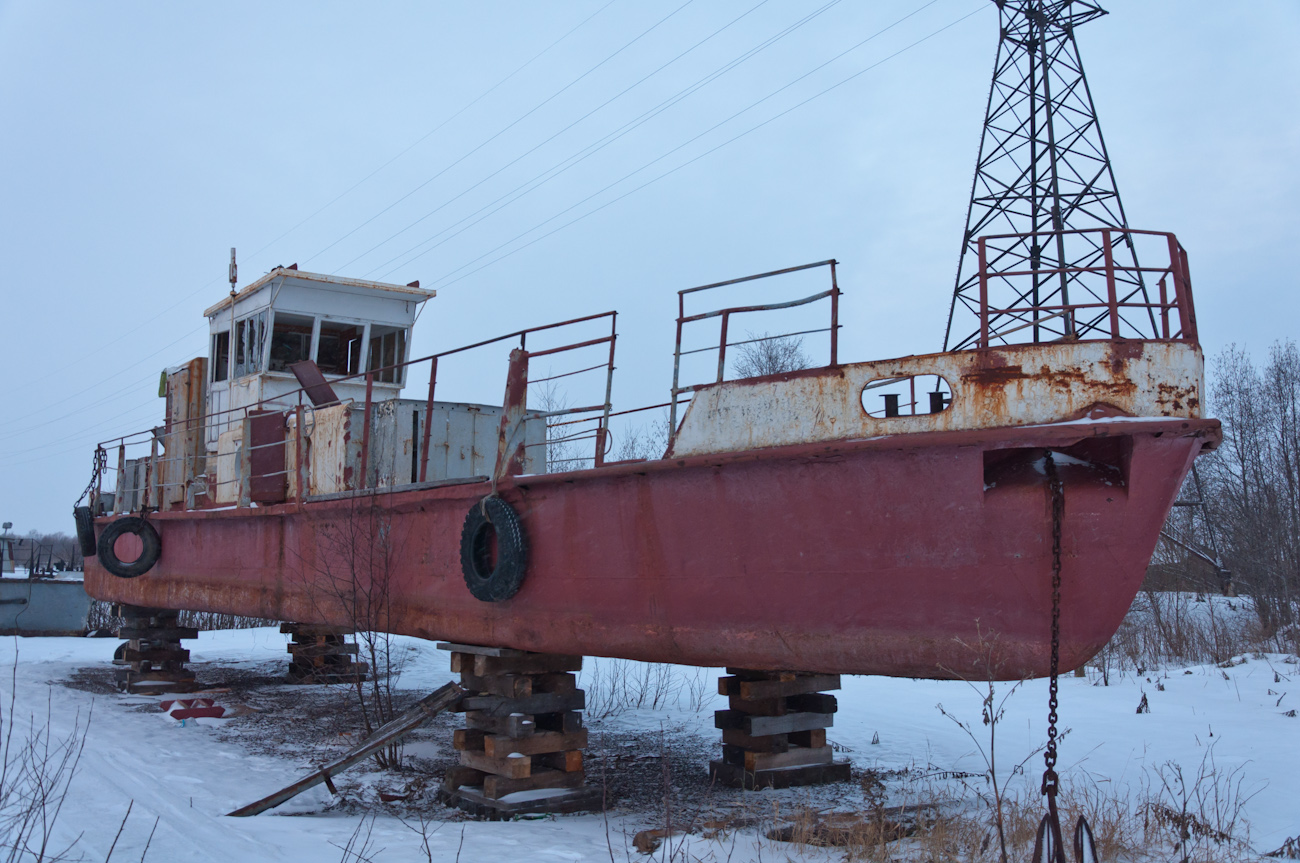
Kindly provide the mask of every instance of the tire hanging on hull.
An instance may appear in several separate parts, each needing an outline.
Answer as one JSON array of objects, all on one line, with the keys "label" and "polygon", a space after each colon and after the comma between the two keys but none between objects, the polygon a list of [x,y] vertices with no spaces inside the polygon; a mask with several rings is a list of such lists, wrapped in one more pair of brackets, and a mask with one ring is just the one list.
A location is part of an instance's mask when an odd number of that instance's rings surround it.
[{"label": "tire hanging on hull", "polygon": [[[526,537],[517,514],[509,504],[497,497],[488,497],[472,506],[466,516],[462,531],[460,554],[464,579],[472,595],[485,602],[501,602],[513,597],[520,588],[526,572],[528,552]],[[495,561],[492,560],[492,541],[494,537],[496,541]]]},{"label": "tire hanging on hull", "polygon": [[[97,552],[100,564],[111,574],[123,578],[133,578],[145,574],[157,563],[161,552],[161,541],[156,529],[143,518],[135,516],[126,516],[111,522],[99,537]],[[142,550],[138,558],[130,562],[124,562],[117,556],[115,546],[117,540],[127,534],[133,534],[141,540]]]}]

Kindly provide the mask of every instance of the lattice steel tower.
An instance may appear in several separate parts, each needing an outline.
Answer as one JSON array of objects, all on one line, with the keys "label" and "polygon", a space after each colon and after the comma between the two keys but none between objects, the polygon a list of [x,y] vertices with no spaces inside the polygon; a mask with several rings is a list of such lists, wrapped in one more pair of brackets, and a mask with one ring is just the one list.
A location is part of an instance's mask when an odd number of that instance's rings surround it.
[{"label": "lattice steel tower", "polygon": [[[983,326],[985,344],[1113,337],[1104,305],[1106,288],[1095,276],[1108,260],[1121,270],[1120,303],[1146,303],[1147,297],[1126,219],[1076,43],[1075,28],[1107,13],[1096,4],[1082,0],[994,0],[1000,11],[1000,37],[953,298],[943,349],[961,349],[980,343],[982,286],[988,311]],[[1156,320],[1149,308],[1124,308],[1122,335],[1158,338]],[[981,286],[979,238],[1012,234],[985,242],[985,280]],[[1070,233],[1095,228],[1115,228],[1103,243],[1101,232]],[[1011,272],[1018,278],[999,278]]]}]

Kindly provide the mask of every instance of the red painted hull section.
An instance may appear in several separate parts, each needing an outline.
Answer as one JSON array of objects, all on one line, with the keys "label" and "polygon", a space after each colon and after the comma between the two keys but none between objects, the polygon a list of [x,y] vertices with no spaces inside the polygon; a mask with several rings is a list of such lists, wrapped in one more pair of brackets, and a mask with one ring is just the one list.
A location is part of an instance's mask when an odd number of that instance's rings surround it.
[{"label": "red painted hull section", "polygon": [[[533,650],[703,665],[929,677],[964,675],[1010,679],[1047,674],[1051,599],[1051,516],[1046,480],[1035,464],[1047,447],[1095,464],[1063,462],[1066,502],[1063,542],[1062,667],[1080,666],[1109,640],[1136,594],[1166,515],[1195,455],[1220,439],[1218,421],[1172,419],[1061,424],[1020,428],[905,435],[616,466],[566,474],[509,478],[499,491],[520,513],[531,546],[527,576],[517,596],[496,605],[474,599],[463,581],[458,548],[465,512],[488,491],[479,483],[262,508],[160,513],[150,517],[162,535],[163,557],[149,574],[130,580],[111,576],[88,559],[85,586],[94,597],[141,605],[227,612],[275,619],[350,625],[354,620],[333,587],[351,579],[388,576],[392,603],[385,630],[418,636]],[[360,548],[375,551],[368,564],[350,565]]]}]

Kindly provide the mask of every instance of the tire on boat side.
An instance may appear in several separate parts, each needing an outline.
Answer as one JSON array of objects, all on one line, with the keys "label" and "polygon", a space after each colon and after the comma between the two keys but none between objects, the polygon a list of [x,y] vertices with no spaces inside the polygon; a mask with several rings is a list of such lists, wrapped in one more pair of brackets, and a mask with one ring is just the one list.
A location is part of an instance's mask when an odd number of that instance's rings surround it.
[{"label": "tire on boat side", "polygon": [[[485,602],[501,602],[514,596],[521,587],[527,568],[527,541],[518,515],[510,505],[499,498],[492,497],[472,505],[466,516],[462,531],[460,554],[464,579],[472,595]],[[495,566],[490,565],[489,552],[493,531],[496,535],[497,551]]]},{"label": "tire on boat side", "polygon": [[[111,522],[100,535],[97,548],[99,562],[107,571],[116,576],[124,578],[133,578],[145,574],[155,565],[159,558],[161,549],[161,541],[156,529],[143,518],[132,516],[127,516]],[[129,563],[122,562],[116,555],[115,546],[117,539],[128,533],[136,535],[141,541],[143,547],[139,558]]]},{"label": "tire on boat side", "polygon": [[82,557],[91,557],[97,553],[97,549],[92,512],[89,506],[76,506],[74,510],[74,518],[76,526],[76,532]]}]

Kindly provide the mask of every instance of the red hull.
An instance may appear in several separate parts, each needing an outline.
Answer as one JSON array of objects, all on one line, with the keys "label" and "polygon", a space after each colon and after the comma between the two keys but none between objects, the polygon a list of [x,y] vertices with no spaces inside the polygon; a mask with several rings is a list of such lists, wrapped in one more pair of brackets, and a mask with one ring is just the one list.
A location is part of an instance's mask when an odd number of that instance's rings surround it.
[{"label": "red hull", "polygon": [[[482,482],[261,508],[158,513],[150,518],[163,537],[158,566],[139,579],[116,578],[88,559],[85,584],[94,597],[146,606],[220,611],[282,620],[350,624],[355,618],[325,584],[388,572],[392,606],[384,629],[403,634],[533,650],[703,665],[929,677],[973,675],[1010,679],[1047,674],[1050,613],[1050,503],[1045,479],[1033,463],[1047,447],[1093,463],[1092,467],[1064,459],[1065,502],[1061,661],[1066,670],[1082,664],[1109,640],[1136,593],[1168,510],[1196,454],[1219,439],[1218,421],[1173,419],[1059,424],[1021,428],[906,435],[612,466],[567,474],[511,477],[499,489],[522,517],[530,546],[528,574],[517,596],[498,604],[471,597],[462,576],[458,545],[465,512],[488,491]],[[389,565],[348,565],[359,548],[387,548]],[[377,547],[367,532],[373,524],[386,528]],[[981,658],[980,639],[993,648],[993,659]]]}]

